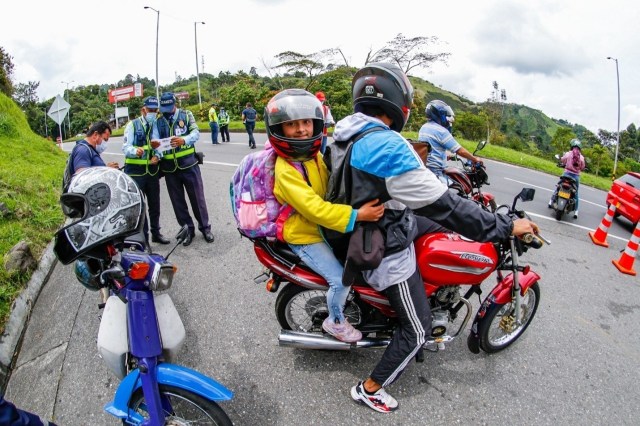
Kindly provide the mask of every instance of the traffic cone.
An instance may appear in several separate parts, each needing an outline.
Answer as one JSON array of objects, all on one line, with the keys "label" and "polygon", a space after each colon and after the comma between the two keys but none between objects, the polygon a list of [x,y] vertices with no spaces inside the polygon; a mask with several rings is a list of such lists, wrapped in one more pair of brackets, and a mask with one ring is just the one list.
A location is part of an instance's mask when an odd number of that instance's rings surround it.
[{"label": "traffic cone", "polygon": [[619,260],[612,260],[612,262],[620,272],[631,275],[635,276],[636,272],[633,268],[633,264],[635,259],[639,244],[640,240],[640,221],[634,229],[632,235]]},{"label": "traffic cone", "polygon": [[606,241],[607,234],[612,222],[616,209],[619,204],[619,202],[611,203],[606,213],[598,227],[594,232],[592,231],[588,233],[593,243],[605,247],[609,247],[609,245]]}]

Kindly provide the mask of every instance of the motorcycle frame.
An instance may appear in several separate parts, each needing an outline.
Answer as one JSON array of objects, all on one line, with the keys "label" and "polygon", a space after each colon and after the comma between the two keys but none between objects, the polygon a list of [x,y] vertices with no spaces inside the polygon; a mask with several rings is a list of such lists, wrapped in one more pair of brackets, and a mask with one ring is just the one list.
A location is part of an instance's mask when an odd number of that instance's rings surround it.
[{"label": "motorcycle frame", "polygon": [[[120,297],[125,299],[127,304],[127,333],[130,353],[136,360],[137,368],[133,369],[121,382],[112,401],[104,406],[105,411],[131,424],[141,424],[159,426],[165,425],[165,411],[171,412],[170,402],[165,398],[161,398],[159,384],[170,385],[191,391],[207,399],[214,401],[226,401],[232,399],[234,393],[218,382],[193,370],[173,364],[163,362],[162,357],[163,348],[156,309],[152,290],[147,286],[154,268],[150,268],[147,277],[137,280],[125,276],[124,285],[115,293]],[[142,416],[129,410],[128,406],[132,396],[140,388],[142,388],[149,417],[146,421]],[[123,252],[120,263],[126,272],[133,262],[142,259],[153,265],[160,256],[137,252],[130,260],[127,252]]]}]

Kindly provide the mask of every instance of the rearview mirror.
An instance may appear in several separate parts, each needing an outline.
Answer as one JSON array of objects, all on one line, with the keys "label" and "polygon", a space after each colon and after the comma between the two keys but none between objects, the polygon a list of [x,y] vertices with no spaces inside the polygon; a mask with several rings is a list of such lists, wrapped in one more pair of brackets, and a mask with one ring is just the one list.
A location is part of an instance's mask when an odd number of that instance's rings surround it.
[{"label": "rearview mirror", "polygon": [[518,197],[524,202],[530,201],[534,199],[535,191],[535,189],[531,188],[523,188],[519,194]]}]

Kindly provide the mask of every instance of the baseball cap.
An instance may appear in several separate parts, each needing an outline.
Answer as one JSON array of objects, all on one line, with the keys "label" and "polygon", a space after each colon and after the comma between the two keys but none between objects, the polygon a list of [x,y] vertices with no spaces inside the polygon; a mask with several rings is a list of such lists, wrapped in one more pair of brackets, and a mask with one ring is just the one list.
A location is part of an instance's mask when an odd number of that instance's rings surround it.
[{"label": "baseball cap", "polygon": [[161,113],[165,113],[172,112],[175,104],[175,98],[172,92],[166,92],[161,95],[160,102],[160,111]]},{"label": "baseball cap", "polygon": [[324,102],[326,99],[325,94],[322,92],[320,91],[315,94],[316,98],[322,102]]},{"label": "baseball cap", "polygon": [[144,99],[144,106],[151,109],[157,109],[159,108],[158,101],[157,97],[153,96],[150,96]]}]

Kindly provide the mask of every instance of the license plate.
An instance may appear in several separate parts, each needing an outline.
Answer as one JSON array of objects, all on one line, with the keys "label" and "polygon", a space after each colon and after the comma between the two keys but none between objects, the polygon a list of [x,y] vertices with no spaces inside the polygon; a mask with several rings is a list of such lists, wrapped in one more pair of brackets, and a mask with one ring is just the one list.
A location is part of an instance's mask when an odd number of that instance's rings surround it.
[{"label": "license plate", "polygon": [[558,194],[558,196],[562,198],[569,199],[570,197],[570,193],[565,191],[559,191]]}]

